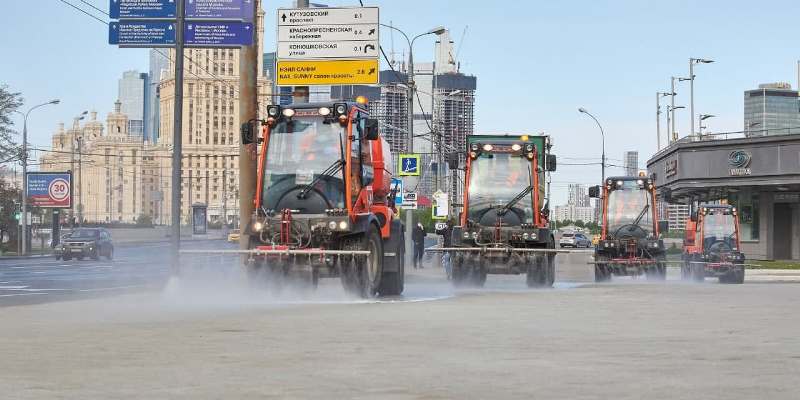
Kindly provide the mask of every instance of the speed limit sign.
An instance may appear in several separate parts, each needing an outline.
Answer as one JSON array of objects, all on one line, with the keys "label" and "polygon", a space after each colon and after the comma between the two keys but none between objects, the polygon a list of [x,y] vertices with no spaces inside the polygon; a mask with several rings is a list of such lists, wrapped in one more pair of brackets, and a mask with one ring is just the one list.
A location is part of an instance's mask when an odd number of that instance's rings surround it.
[{"label": "speed limit sign", "polygon": [[62,201],[68,198],[70,194],[70,187],[69,183],[64,179],[55,179],[49,184],[48,192],[51,198],[56,201]]}]

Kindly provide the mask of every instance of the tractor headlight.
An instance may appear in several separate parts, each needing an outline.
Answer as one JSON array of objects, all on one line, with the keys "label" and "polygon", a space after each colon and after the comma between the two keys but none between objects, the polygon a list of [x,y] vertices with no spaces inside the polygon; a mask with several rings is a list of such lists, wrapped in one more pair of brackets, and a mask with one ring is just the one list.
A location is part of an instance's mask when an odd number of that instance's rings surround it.
[{"label": "tractor headlight", "polygon": [[259,232],[263,231],[264,227],[264,223],[261,221],[256,220],[256,221],[253,222],[251,227],[254,232]]},{"label": "tractor headlight", "polygon": [[336,230],[336,229],[338,225],[335,221],[330,221],[328,224],[328,228],[331,230]]},{"label": "tractor headlight", "polygon": [[349,223],[346,221],[342,221],[340,222],[339,222],[338,226],[340,230],[344,231],[348,230],[349,226]]},{"label": "tractor headlight", "polygon": [[522,236],[524,240],[528,240],[530,236],[528,233],[523,233],[523,235]]},{"label": "tractor headlight", "polygon": [[538,237],[537,233],[533,232],[529,234],[530,241],[531,240],[536,240]]},{"label": "tractor headlight", "polygon": [[274,106],[268,106],[267,111],[267,115],[273,118],[277,118],[281,115],[280,106],[276,106],[272,105]]},{"label": "tractor headlight", "polygon": [[472,239],[477,239],[478,237],[478,232],[472,232]]},{"label": "tractor headlight", "polygon": [[469,239],[470,237],[470,233],[465,231],[462,236],[463,236],[463,239]]},{"label": "tractor headlight", "polygon": [[284,109],[282,113],[283,116],[287,118],[292,118],[295,114],[296,113],[294,109]]},{"label": "tractor headlight", "polygon": [[519,144],[513,144],[512,146],[512,150],[516,152],[521,150],[522,148],[523,147]]},{"label": "tractor headlight", "polygon": [[319,114],[322,116],[327,116],[331,114],[331,109],[327,107],[323,107],[319,109]]},{"label": "tractor headlight", "polygon": [[606,241],[603,245],[604,248],[608,248],[611,247],[611,243],[607,242]]}]

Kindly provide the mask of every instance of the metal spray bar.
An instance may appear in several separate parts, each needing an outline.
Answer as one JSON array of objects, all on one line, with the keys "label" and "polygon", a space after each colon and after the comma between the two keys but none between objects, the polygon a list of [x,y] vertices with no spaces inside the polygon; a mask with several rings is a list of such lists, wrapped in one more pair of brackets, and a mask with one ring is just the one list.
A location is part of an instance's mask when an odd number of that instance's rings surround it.
[{"label": "metal spray bar", "polygon": [[532,253],[554,254],[577,253],[588,253],[588,251],[582,250],[568,250],[546,249],[522,248],[506,248],[488,247],[484,248],[480,247],[457,247],[453,248],[435,247],[425,248],[425,252],[504,252],[511,253],[515,252]]},{"label": "metal spray bar", "polygon": [[309,256],[318,255],[353,255],[368,256],[371,251],[356,251],[334,250],[265,250],[254,249],[250,250],[180,250],[180,254],[226,254],[235,255],[239,254],[260,255],[305,255]]}]

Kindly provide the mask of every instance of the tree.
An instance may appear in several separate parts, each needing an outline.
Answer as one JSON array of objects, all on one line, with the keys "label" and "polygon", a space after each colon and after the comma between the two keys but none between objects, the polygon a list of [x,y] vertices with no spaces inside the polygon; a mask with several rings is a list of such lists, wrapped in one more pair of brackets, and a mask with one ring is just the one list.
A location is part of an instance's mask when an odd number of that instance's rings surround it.
[{"label": "tree", "polygon": [[11,128],[13,124],[11,120],[11,115],[22,105],[23,100],[19,93],[14,93],[9,91],[7,85],[0,85],[0,164],[19,158],[19,150],[13,137],[17,132]]},{"label": "tree", "polygon": [[585,225],[584,221],[580,220],[576,220],[574,223],[576,227],[583,228],[585,227]]},{"label": "tree", "polygon": [[16,248],[16,243],[18,234],[17,229],[18,223],[14,216],[16,212],[16,204],[15,200],[19,199],[21,195],[20,191],[14,188],[0,178],[0,239],[5,232],[10,238],[9,243],[4,244],[0,243],[0,250],[5,251]]}]

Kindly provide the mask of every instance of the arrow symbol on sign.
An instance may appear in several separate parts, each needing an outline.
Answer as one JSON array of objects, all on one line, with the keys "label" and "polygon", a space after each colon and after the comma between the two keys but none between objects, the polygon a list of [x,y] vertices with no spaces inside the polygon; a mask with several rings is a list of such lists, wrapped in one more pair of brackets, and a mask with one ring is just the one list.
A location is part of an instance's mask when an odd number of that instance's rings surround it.
[{"label": "arrow symbol on sign", "polygon": [[282,17],[281,16],[283,22],[285,22],[287,17],[286,14],[283,14]]},{"label": "arrow symbol on sign", "polygon": [[370,36],[375,34],[376,30],[377,29],[371,29],[368,34],[369,36],[370,34]]},{"label": "arrow symbol on sign", "polygon": [[376,68],[371,68],[368,74],[368,75],[372,75],[376,73]]},{"label": "arrow symbol on sign", "polygon": [[375,50],[375,46],[371,44],[367,44],[364,48],[364,52],[365,54],[369,52],[370,49],[374,51]]}]

